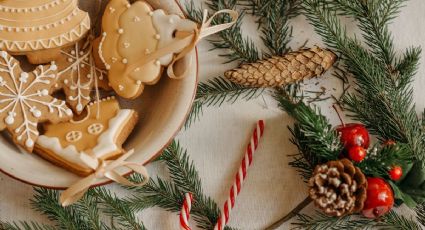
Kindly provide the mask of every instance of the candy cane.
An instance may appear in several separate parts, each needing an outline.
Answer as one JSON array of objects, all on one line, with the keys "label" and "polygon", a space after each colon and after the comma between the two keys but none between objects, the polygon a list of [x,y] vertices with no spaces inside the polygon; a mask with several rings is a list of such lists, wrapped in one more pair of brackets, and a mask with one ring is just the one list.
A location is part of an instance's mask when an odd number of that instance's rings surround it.
[{"label": "candy cane", "polygon": [[184,202],[181,210],[180,217],[180,226],[181,230],[191,230],[191,229],[188,224],[188,222],[190,215],[191,206],[193,199],[193,197],[191,193],[186,193],[185,196]]},{"label": "candy cane", "polygon": [[236,175],[235,181],[233,185],[230,190],[230,194],[227,200],[224,204],[224,206],[219,217],[215,226],[214,230],[222,230],[229,220],[229,216],[231,211],[235,204],[235,200],[241,190],[242,184],[246,177],[248,167],[252,164],[253,158],[252,156],[258,146],[258,143],[263,134],[264,130],[264,120],[259,120],[251,138],[250,142],[248,145],[237,174]]}]

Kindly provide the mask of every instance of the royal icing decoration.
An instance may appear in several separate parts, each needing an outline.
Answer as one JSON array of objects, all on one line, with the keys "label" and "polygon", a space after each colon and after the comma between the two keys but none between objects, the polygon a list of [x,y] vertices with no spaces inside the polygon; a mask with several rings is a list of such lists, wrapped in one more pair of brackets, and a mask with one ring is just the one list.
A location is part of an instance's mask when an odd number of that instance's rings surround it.
[{"label": "royal icing decoration", "polygon": [[[128,135],[129,135],[137,120],[137,114],[134,110],[128,109],[120,109],[117,100],[112,97],[103,100],[98,103],[92,103],[87,106],[87,114],[83,119],[76,121],[72,120],[66,123],[52,124],[46,124],[44,127],[46,132],[37,139],[35,152],[50,160],[55,159],[53,162],[80,175],[85,175],[93,171],[91,168],[84,164],[80,157],[82,153],[87,154],[96,159],[100,159],[104,160],[119,155],[123,153],[122,145]],[[98,119],[96,113],[99,108],[101,116]]]},{"label": "royal icing decoration", "polygon": [[[102,26],[103,32],[100,44],[99,53],[100,58],[109,72],[108,77],[112,88],[121,96],[125,98],[134,98],[139,96],[142,92],[145,84],[151,85],[156,83],[161,76],[163,67],[169,65],[174,58],[174,54],[171,52],[148,63],[130,70],[127,68],[141,59],[179,39],[174,36],[176,31],[184,31],[192,33],[197,29],[197,24],[187,19],[183,19],[176,15],[166,15],[163,10],[157,10],[153,11],[150,5],[143,1],[137,1],[131,5],[125,0],[111,0],[108,5],[103,17]],[[180,52],[181,48],[175,52]]]},{"label": "royal icing decoration", "polygon": [[79,115],[91,100],[90,94],[94,87],[99,87],[103,89],[109,89],[106,72],[96,67],[93,60],[91,45],[89,40],[85,39],[61,51],[61,55],[60,59],[56,61],[58,68],[58,83],[55,87],[56,90],[63,89],[66,96],[66,100],[72,109]]},{"label": "royal icing decoration", "polygon": [[75,42],[85,35],[90,28],[90,19],[88,14],[78,9],[78,0],[30,0],[26,1],[6,0],[0,1],[0,48],[14,54],[20,54],[28,52],[62,47]]},{"label": "royal icing decoration", "polygon": [[12,135],[16,143],[31,152],[35,142],[39,134],[37,128],[38,122],[49,121],[55,123],[68,120],[72,117],[72,111],[66,107],[65,102],[55,99],[49,95],[50,89],[55,83],[56,79],[55,75],[57,70],[57,66],[53,64],[49,66],[38,66],[34,71],[29,73],[22,71],[17,60],[4,51],[0,51],[0,130],[7,129]]}]

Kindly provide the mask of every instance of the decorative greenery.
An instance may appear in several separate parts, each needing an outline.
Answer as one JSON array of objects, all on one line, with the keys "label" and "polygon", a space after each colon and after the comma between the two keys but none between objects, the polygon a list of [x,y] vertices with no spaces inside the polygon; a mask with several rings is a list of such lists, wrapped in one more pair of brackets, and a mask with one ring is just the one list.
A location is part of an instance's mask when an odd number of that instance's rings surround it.
[{"label": "decorative greenery", "polygon": [[[124,198],[119,198],[110,191],[102,187],[93,188],[77,203],[69,207],[63,208],[59,203],[59,191],[40,188],[34,188],[35,194],[31,204],[33,208],[49,218],[50,220],[54,222],[54,226],[43,225],[33,222],[0,222],[0,229],[24,229],[28,230],[55,229],[73,229],[77,230],[84,229],[128,229],[143,230],[147,228],[135,217],[136,213],[150,207],[160,207],[172,212],[179,213],[183,202],[184,194],[189,191],[193,194],[195,201],[192,207],[191,215],[201,229],[213,229],[220,213],[217,204],[209,197],[204,194],[200,177],[193,163],[190,159],[186,151],[180,146],[178,142],[173,142],[163,153],[158,162],[165,163],[171,175],[171,181],[158,178],[150,180],[148,184],[142,187],[124,187],[132,194]],[[136,182],[143,182],[143,177],[138,174],[133,174],[130,179]],[[108,217],[111,221],[106,223],[102,217]],[[226,227],[225,230],[231,230],[234,228]]]},{"label": "decorative greenery", "polygon": [[[392,36],[388,29],[388,23],[394,19],[405,1],[399,0],[365,1],[359,0],[304,0],[303,5],[305,15],[326,44],[340,55],[342,61],[336,75],[345,77],[350,76],[355,79],[354,93],[344,94],[340,103],[349,113],[351,117],[365,124],[370,132],[378,137],[382,144],[390,140],[395,141],[397,145],[378,145],[369,150],[368,158],[358,165],[366,175],[388,178],[387,172],[394,165],[402,165],[404,173],[410,172],[402,182],[396,183],[391,182],[396,198],[412,207],[417,206],[416,202],[425,201],[425,193],[421,187],[425,180],[425,173],[423,167],[425,158],[424,145],[423,121],[417,116],[413,102],[411,83],[416,72],[418,65],[420,52],[420,48],[408,48],[401,59],[396,58]],[[335,152],[329,148],[329,144],[338,139],[336,135],[324,135],[323,132],[332,129],[328,126],[326,119],[321,116],[320,112],[305,104],[301,98],[292,93],[281,94],[282,90],[275,95],[282,109],[295,118],[296,123],[291,131],[293,135],[293,142],[298,148],[300,152],[291,164],[302,172],[304,180],[321,158],[327,160],[336,157]],[[349,217],[337,218],[329,217],[319,213],[314,216],[299,214],[296,226],[308,229],[332,229],[337,228],[361,229],[370,227],[404,229],[421,229],[417,222],[399,215],[392,211],[378,222]],[[352,38],[347,35],[345,26],[341,23],[339,16],[350,17],[355,19],[361,31],[365,46],[356,38]],[[315,144],[322,138],[323,145]],[[310,127],[319,127],[321,123],[321,131]],[[411,163],[415,164],[411,170]],[[294,110],[303,111],[294,113]],[[419,205],[418,210],[423,207]]]},{"label": "decorative greenery", "polygon": [[289,163],[289,164],[297,169],[306,182],[311,177],[313,168],[318,164],[337,159],[342,149],[342,145],[336,132],[332,127],[324,116],[320,114],[320,110],[317,108],[313,108],[305,104],[302,96],[297,96],[298,89],[288,87],[284,89],[277,90],[274,96],[277,101],[280,108],[285,111],[297,121],[293,128],[289,128],[293,137],[290,141],[297,146],[299,153],[293,156],[293,161]]},{"label": "decorative greenery", "polygon": [[337,218],[339,217],[330,217],[326,215],[321,212],[316,212],[316,215],[311,215],[299,214],[296,219],[298,219],[293,224],[295,227],[295,229],[318,230],[327,230],[350,229],[369,229],[374,226],[377,229],[388,229],[411,230],[419,230],[422,228],[412,219],[410,219],[403,216],[399,215],[394,211],[390,211],[390,212],[378,220],[366,219],[360,216],[353,215]]}]

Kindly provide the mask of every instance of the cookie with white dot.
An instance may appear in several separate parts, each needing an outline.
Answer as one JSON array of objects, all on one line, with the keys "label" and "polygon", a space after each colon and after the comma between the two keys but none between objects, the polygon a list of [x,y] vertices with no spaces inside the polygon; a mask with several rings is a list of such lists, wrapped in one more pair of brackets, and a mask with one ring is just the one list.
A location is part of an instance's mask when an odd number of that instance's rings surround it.
[{"label": "cookie with white dot", "polygon": [[33,72],[26,72],[21,69],[20,64],[17,60],[5,51],[0,51],[0,130],[6,129],[11,135],[15,143],[29,152],[32,152],[36,140],[39,135],[38,128],[38,123],[48,121],[52,123],[56,123],[69,120],[73,115],[72,110],[67,107],[65,102],[52,97],[50,94],[52,88],[56,83],[56,73],[58,68],[55,64],[38,66]]},{"label": "cookie with white dot", "polygon": [[39,137],[36,143],[34,152],[53,163],[80,176],[85,176],[93,172],[80,158],[81,154],[84,153],[95,159],[103,160],[114,159],[123,153],[122,145],[125,141],[135,126],[138,118],[137,112],[131,109],[121,109],[117,100],[113,97],[109,97],[103,99],[98,102],[91,103],[86,107],[84,115],[69,121],[57,124],[44,124],[45,133]]},{"label": "cookie with white dot", "polygon": [[[150,58],[152,54],[178,40],[174,33],[177,31],[183,31],[194,34],[197,29],[197,24],[187,19],[184,19],[177,15],[168,15],[162,10],[154,10],[149,4],[144,1],[137,1],[130,5],[127,0],[111,0],[106,8],[102,20],[102,28],[103,32],[99,42],[98,53],[98,59],[108,71],[108,77],[111,87],[115,90],[117,94],[124,98],[133,99],[139,96],[143,91],[145,85],[152,85],[157,83],[162,75],[163,69],[171,63],[176,53],[168,53],[157,58]],[[147,58],[146,64],[139,66],[133,66],[138,62]]]},{"label": "cookie with white dot", "polygon": [[55,86],[55,90],[59,90],[63,89],[68,104],[76,114],[80,114],[91,100],[96,88],[104,90],[110,90],[107,78],[107,71],[96,67],[92,53],[92,46],[91,42],[87,37],[79,42],[70,47],[66,48],[61,51],[61,56],[55,63],[58,67],[58,81]]},{"label": "cookie with white dot", "polygon": [[0,49],[8,52],[14,55],[27,55],[31,63],[36,64],[40,64],[41,62],[52,61],[59,56],[60,48],[70,46],[82,38],[90,30],[90,19],[88,13],[78,9],[78,0],[34,0],[28,1],[2,0],[0,3],[0,13],[1,23],[0,32]]}]

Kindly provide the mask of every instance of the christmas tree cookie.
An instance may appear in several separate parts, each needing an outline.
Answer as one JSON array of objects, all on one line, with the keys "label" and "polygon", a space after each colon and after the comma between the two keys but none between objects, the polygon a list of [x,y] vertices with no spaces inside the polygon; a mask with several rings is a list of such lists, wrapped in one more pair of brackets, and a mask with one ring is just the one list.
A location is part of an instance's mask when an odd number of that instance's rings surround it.
[{"label": "christmas tree cookie", "polygon": [[58,82],[55,86],[56,91],[57,90],[63,89],[66,97],[66,100],[75,113],[80,114],[86,106],[91,100],[92,89],[96,87],[104,89],[109,89],[106,71],[96,67],[92,55],[92,47],[88,38],[86,38],[71,46],[66,48],[61,51],[61,57],[55,62],[58,67]]},{"label": "christmas tree cookie", "polygon": [[84,163],[80,157],[81,153],[85,153],[96,159],[109,159],[117,157],[123,153],[122,145],[125,141],[133,129],[137,121],[137,112],[130,109],[120,109],[119,105],[117,100],[112,97],[97,102],[89,104],[86,108],[87,113],[83,119],[70,121],[65,123],[53,124],[45,124],[45,133],[38,138],[35,148],[35,152],[51,162],[79,175],[84,176],[90,174],[93,170]]},{"label": "christmas tree cookie", "polygon": [[[175,56],[175,52],[169,52],[150,61],[152,53],[165,48],[174,42],[180,39],[177,34],[183,32],[194,34],[197,30],[197,24],[187,19],[183,19],[176,15],[167,15],[162,9],[153,10],[149,4],[144,1],[137,1],[131,5],[127,0],[111,0],[107,6],[102,19],[102,26],[103,32],[98,51],[99,57],[109,72],[108,76],[111,87],[115,90],[117,94],[125,98],[136,98],[142,93],[145,84],[150,85],[157,83],[162,73],[163,68],[171,64],[174,60]],[[145,59],[147,60],[145,64],[137,66],[137,63]]]},{"label": "christmas tree cookie", "polygon": [[39,134],[37,127],[39,122],[48,121],[55,123],[68,120],[72,117],[72,111],[66,107],[65,102],[49,96],[52,87],[56,81],[56,77],[57,65],[38,66],[34,71],[29,73],[22,71],[18,61],[4,51],[0,51],[0,130],[7,129],[17,144],[32,153],[35,142]]},{"label": "christmas tree cookie", "polygon": [[6,0],[1,0],[0,5],[0,49],[7,51],[14,55],[27,55],[30,62],[34,64],[47,63],[59,57],[60,53],[60,48],[71,45],[83,37],[90,28],[90,19],[88,14],[78,9],[78,0],[32,0],[28,1]]}]

